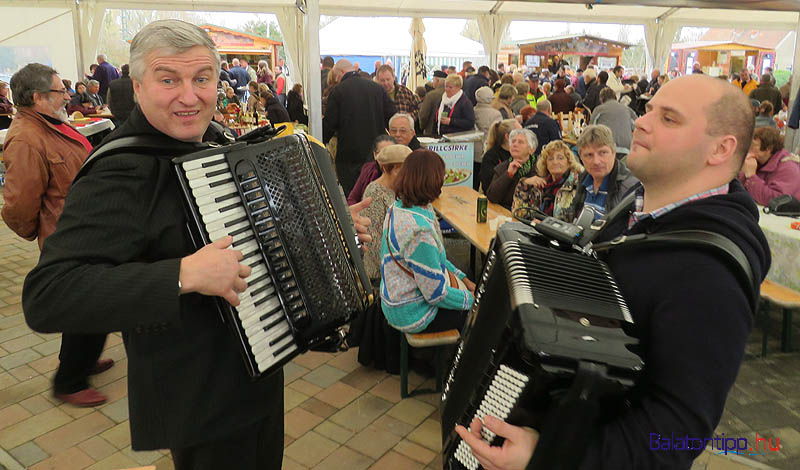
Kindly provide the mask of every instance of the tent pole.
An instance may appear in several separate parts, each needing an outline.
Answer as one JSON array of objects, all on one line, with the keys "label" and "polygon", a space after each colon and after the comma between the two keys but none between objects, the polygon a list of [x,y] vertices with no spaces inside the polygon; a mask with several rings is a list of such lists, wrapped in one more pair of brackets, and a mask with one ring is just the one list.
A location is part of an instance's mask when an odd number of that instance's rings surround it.
[{"label": "tent pole", "polygon": [[[798,14],[798,23],[795,32],[795,43],[794,56],[792,66],[792,85],[791,87],[788,114],[790,117],[794,103],[798,98],[798,90],[800,87],[800,14]],[[796,153],[800,144],[800,130],[791,129],[786,126],[785,146],[791,151]]]},{"label": "tent pole", "polygon": [[319,33],[320,25],[320,17],[319,0],[306,0],[306,26],[307,64],[306,68],[307,78],[307,85],[304,89],[308,103],[310,131],[312,136],[322,141],[323,137],[321,105],[321,74],[319,73],[320,55]]},{"label": "tent pole", "polygon": [[83,50],[83,44],[81,30],[82,25],[79,4],[81,0],[75,0],[71,6],[73,25],[73,31],[76,51],[77,65],[77,80],[81,80],[86,72],[85,61]]}]

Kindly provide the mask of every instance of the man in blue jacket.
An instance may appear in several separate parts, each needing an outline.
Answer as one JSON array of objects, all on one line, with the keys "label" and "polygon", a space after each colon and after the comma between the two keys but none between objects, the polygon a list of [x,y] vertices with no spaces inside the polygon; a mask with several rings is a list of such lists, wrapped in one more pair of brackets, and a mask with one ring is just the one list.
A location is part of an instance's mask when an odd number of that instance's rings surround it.
[{"label": "man in blue jacket", "polygon": [[[604,407],[606,417],[585,449],[580,469],[689,469],[703,448],[682,450],[652,450],[651,435],[709,439],[720,420],[729,390],[734,382],[743,359],[745,343],[752,326],[754,307],[749,298],[759,296],[752,285],[743,285],[724,260],[706,250],[680,247],[640,247],[612,251],[607,260],[631,311],[645,369],[638,383],[618,404]],[[622,234],[655,233],[689,229],[713,231],[728,238],[744,252],[759,285],[770,266],[770,250],[758,224],[758,212],[752,199],[735,178],[750,146],[754,122],[746,96],[726,82],[698,74],[669,81],[647,105],[648,113],[637,120],[628,165],[644,185],[635,208],[622,223]],[[529,464],[539,438],[535,430],[513,426],[491,417],[484,418],[484,425],[506,439],[502,447],[491,447],[480,438],[481,421],[473,420],[470,431],[459,425],[455,430],[472,447],[472,452],[484,468],[495,470],[524,470]]]},{"label": "man in blue jacket", "polygon": [[102,97],[106,97],[108,88],[111,81],[118,79],[120,75],[115,67],[106,61],[106,54],[99,54],[97,57],[98,67],[96,68],[91,76],[87,75],[87,78],[99,82],[99,89],[98,94]]}]

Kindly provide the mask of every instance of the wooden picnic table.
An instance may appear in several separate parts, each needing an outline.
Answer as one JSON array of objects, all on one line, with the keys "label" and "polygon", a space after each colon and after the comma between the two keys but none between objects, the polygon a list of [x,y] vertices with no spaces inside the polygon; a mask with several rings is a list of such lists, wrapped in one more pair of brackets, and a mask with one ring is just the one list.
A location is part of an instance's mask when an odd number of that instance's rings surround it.
[{"label": "wooden picnic table", "polygon": [[484,255],[488,253],[491,243],[497,232],[498,221],[491,223],[500,216],[511,218],[511,213],[502,206],[488,202],[487,223],[477,223],[477,199],[481,194],[467,186],[444,186],[442,190],[442,194],[433,202],[433,206],[438,215],[448,223],[471,244],[470,253],[470,269],[474,268],[476,255],[475,250],[479,250]]},{"label": "wooden picnic table", "polygon": [[110,110],[107,110],[101,113],[87,115],[86,117],[98,118],[111,119],[114,117]]}]

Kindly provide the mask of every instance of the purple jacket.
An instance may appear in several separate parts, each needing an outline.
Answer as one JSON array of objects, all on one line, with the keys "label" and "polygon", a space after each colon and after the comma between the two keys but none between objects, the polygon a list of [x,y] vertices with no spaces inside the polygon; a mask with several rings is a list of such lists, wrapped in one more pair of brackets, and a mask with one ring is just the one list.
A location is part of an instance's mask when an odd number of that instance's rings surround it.
[{"label": "purple jacket", "polygon": [[800,200],[800,166],[792,160],[780,161],[791,154],[788,150],[784,149],[775,153],[766,164],[759,168],[754,176],[744,181],[744,186],[759,205],[767,205],[771,199],[784,194],[789,194]]},{"label": "purple jacket", "polygon": [[99,89],[98,93],[105,101],[107,98],[107,91],[111,81],[119,78],[119,74],[114,66],[107,62],[104,62],[95,69],[95,75],[88,77],[99,82]]},{"label": "purple jacket", "polygon": [[373,181],[380,177],[381,171],[376,161],[372,160],[363,165],[359,176],[353,188],[347,197],[348,205],[352,205],[361,201],[366,187]]}]

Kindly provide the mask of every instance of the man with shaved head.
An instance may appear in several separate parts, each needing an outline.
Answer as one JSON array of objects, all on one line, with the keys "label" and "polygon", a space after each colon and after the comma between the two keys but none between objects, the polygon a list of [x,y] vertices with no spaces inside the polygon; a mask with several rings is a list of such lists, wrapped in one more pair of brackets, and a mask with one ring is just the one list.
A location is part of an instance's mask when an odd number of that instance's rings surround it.
[{"label": "man with shaved head", "polygon": [[[689,469],[711,439],[722,414],[728,392],[735,381],[744,353],[745,342],[751,329],[758,288],[770,266],[770,250],[758,224],[758,212],[754,202],[736,178],[752,139],[754,118],[745,95],[732,84],[697,73],[667,82],[647,105],[647,113],[637,120],[627,166],[643,182],[632,209],[610,228],[623,235],[657,234],[681,230],[702,230],[720,234],[735,244],[743,253],[752,271],[752,283],[742,280],[725,258],[709,250],[679,245],[643,245],[614,248],[606,258],[634,319],[633,335],[640,341],[638,350],[646,366],[635,387],[619,401],[603,405],[600,422],[594,426],[589,443],[581,449],[579,469]],[[481,422],[475,419],[468,430],[459,425],[456,430],[485,469],[495,470],[523,470],[529,465],[540,435],[533,429],[513,426],[491,417],[484,419],[484,425],[506,439],[502,447],[491,447],[479,437]],[[589,423],[563,423],[567,425],[593,426]]]},{"label": "man with shaved head", "polygon": [[372,143],[377,135],[384,134],[391,116],[395,114],[395,105],[382,86],[371,80],[361,77],[357,68],[345,59],[340,59],[335,65],[331,73],[336,74],[339,82],[329,95],[323,120],[323,139],[326,144],[336,135],[338,140],[335,162],[337,176],[346,194],[351,190],[356,181],[363,164],[372,159]]},{"label": "man with shaved head", "polygon": [[107,62],[106,54],[98,54],[97,58],[98,67],[94,70],[93,75],[87,75],[87,78],[91,80],[96,80],[99,84],[99,96],[106,97],[107,92],[110,82],[117,79],[120,76],[116,68],[111,64]]}]

